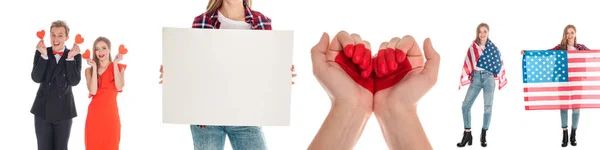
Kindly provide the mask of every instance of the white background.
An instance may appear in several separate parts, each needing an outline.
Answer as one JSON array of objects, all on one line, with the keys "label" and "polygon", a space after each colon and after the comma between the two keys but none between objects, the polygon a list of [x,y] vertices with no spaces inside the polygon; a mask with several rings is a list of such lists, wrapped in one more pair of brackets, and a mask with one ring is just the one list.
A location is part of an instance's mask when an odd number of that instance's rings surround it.
[{"label": "white background", "polygon": [[[522,95],[520,49],[548,49],[559,43],[563,28],[569,23],[577,26],[578,41],[593,49],[600,49],[600,43],[595,43],[600,37],[600,24],[595,21],[597,4],[579,1],[506,1],[463,1],[421,0],[417,1],[381,0],[325,0],[279,1],[256,0],[253,7],[273,19],[274,30],[296,30],[294,61],[298,75],[293,89],[291,127],[264,127],[269,149],[306,149],[329,111],[330,103],[325,93],[312,75],[309,50],[318,40],[322,32],[328,32],[332,37],[339,29],[359,33],[376,46],[394,36],[413,35],[420,43],[427,37],[431,37],[434,45],[442,57],[439,83],[420,101],[419,115],[429,138],[435,149],[454,149],[462,134],[461,104],[467,89],[456,92],[466,49],[475,37],[476,26],[483,21],[490,24],[490,38],[503,53],[509,82],[505,89],[496,92],[492,119],[488,137],[488,149],[560,149],[561,133],[559,111],[524,111]],[[103,1],[59,1],[23,1],[3,1],[1,5],[0,41],[3,49],[0,78],[0,149],[36,149],[33,116],[29,112],[38,86],[30,78],[34,48],[38,40],[34,35],[39,29],[46,29],[48,38],[50,22],[59,19],[67,20],[72,29],[71,36],[80,33],[87,39],[81,48],[90,48],[93,41],[98,35],[107,36],[116,45],[124,42],[130,51],[123,63],[129,64],[124,91],[118,96],[122,125],[121,149],[127,150],[140,149],[193,149],[189,126],[160,124],[161,86],[157,84],[158,71],[161,60],[161,26],[191,27],[193,18],[204,11],[207,1],[178,0],[143,2],[107,0]],[[600,145],[597,141],[600,123],[597,118],[599,110],[582,110],[578,134],[578,149],[598,149]],[[85,118],[88,102],[84,80],[74,89],[79,116],[74,119],[70,144],[71,149],[84,149],[83,136]],[[375,118],[371,118],[355,149],[387,149]],[[481,97],[476,100],[472,110],[475,140],[471,149],[479,149],[479,136],[482,120],[483,106]],[[69,39],[66,46],[71,47],[73,39]],[[112,46],[115,53],[118,47]]]}]

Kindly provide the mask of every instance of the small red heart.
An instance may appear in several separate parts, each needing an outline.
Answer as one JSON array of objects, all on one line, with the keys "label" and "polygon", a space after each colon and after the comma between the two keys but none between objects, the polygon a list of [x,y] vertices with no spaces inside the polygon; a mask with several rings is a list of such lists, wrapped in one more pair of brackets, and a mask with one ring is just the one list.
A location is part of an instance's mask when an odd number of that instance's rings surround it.
[{"label": "small red heart", "polygon": [[[366,89],[373,93],[374,91],[374,78],[371,76],[373,71],[368,69],[370,68],[372,69],[372,67],[367,67],[366,69],[361,69],[361,65],[365,63],[370,63],[371,59],[367,60],[363,60],[361,64],[358,64],[354,63],[353,59],[345,55],[350,55],[346,52],[341,52],[336,56],[335,61],[335,62],[339,64],[346,73],[347,74],[357,83]],[[364,45],[362,46],[346,45],[348,46],[344,47],[344,51],[348,50],[352,50],[352,53],[356,53],[357,50],[360,51],[368,50],[368,49],[364,48],[364,49],[360,48],[356,49],[353,47],[364,47]],[[369,50],[369,54],[370,54],[370,50]]]},{"label": "small red heart", "polygon": [[76,44],[80,44],[84,42],[84,38],[81,38],[83,37],[79,34],[77,34],[75,38],[75,42]]},{"label": "small red heart", "polygon": [[[412,66],[409,61],[406,57],[406,54],[401,50],[396,49],[396,50],[390,53],[389,51],[380,51],[374,61],[375,74],[376,74],[374,90],[375,93],[382,90],[386,89],[395,85],[404,78],[407,73],[412,70]],[[387,58],[395,57],[395,59],[387,59]],[[395,67],[390,67],[391,64],[395,65]]]},{"label": "small red heart", "polygon": [[91,58],[90,57],[90,50],[89,49],[85,49],[87,50],[82,54],[82,58],[87,59]]},{"label": "small red heart", "polygon": [[39,39],[43,39],[45,35],[45,30],[40,30],[42,31],[38,31],[37,34],[36,34]]},{"label": "small red heart", "polygon": [[122,43],[119,47],[119,54],[127,54],[128,53],[128,49],[126,48],[125,47]]}]

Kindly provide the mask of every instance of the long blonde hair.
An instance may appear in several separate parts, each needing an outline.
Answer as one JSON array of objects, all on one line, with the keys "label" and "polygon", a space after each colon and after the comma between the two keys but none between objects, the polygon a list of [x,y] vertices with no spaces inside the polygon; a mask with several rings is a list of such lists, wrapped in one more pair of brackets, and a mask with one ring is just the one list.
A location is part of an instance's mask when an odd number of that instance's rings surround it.
[{"label": "long blonde hair", "polygon": [[[564,28],[563,35],[560,45],[561,49],[565,49],[563,50],[569,49],[567,48],[568,42],[567,36],[568,32],[568,29],[572,28],[576,33],[577,31],[574,25],[568,24],[570,25],[568,25]],[[574,46],[576,46],[575,44],[578,42],[576,42],[577,37],[575,35],[574,39]]]},{"label": "long blonde hair", "polygon": [[[479,37],[480,32],[480,28],[485,27],[487,30],[488,28],[488,33],[489,33],[489,25],[485,23],[482,23],[477,26],[476,35],[476,40],[475,40],[477,44],[481,43],[481,39]],[[489,39],[489,35],[488,34],[488,39]]]},{"label": "long blonde hair", "polygon": [[[216,12],[222,5],[224,0],[209,0],[207,7],[206,13],[207,12]],[[252,0],[243,0],[243,3],[249,8],[251,8],[252,4]]]}]

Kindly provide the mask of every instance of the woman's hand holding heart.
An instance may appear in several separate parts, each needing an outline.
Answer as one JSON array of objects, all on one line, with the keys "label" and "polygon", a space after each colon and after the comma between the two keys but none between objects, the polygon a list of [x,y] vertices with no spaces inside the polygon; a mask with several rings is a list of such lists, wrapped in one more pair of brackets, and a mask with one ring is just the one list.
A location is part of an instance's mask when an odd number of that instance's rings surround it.
[{"label": "woman's hand holding heart", "polygon": [[[346,32],[342,31],[335,36],[329,45],[329,35],[324,34],[318,44],[312,49],[313,71],[314,75],[330,97],[332,102],[332,108],[321,129],[308,149],[351,149],[359,138],[366,121],[373,111],[376,115],[387,143],[390,149],[432,149],[421,125],[415,110],[417,103],[433,86],[437,81],[440,60],[440,56],[433,48],[429,39],[424,41],[424,57],[418,45],[410,35],[402,38],[394,38],[388,42],[381,43],[377,56],[372,57],[369,42],[362,40],[360,36],[356,34],[350,35]],[[335,107],[340,105],[349,107]]]},{"label": "woman's hand holding heart", "polygon": [[369,71],[365,72],[367,78],[362,77],[362,72],[371,66],[370,44],[362,39],[356,34],[351,35],[341,30],[330,43],[328,34],[324,33],[318,43],[312,48],[311,53],[313,68],[313,73],[331,99],[331,108],[329,114],[323,123],[319,131],[308,148],[309,150],[334,149],[352,149],[358,140],[370,115],[371,117],[373,106],[373,99],[372,88],[374,84]]},{"label": "woman's hand holding heart", "polygon": [[[324,34],[318,44],[313,47],[312,51],[313,73],[321,85],[327,92],[332,101],[332,105],[344,105],[370,112],[372,111],[373,97],[372,88],[374,83],[373,79],[369,77],[365,78],[361,75],[363,68],[368,69],[371,63],[370,46],[368,42],[362,40],[359,35],[355,34],[351,35],[344,31],[340,31],[329,43],[329,36]],[[347,50],[352,50],[351,54]],[[366,74],[370,76],[369,71]]]},{"label": "woman's hand holding heart", "polygon": [[[416,111],[418,101],[434,86],[437,81],[440,59],[439,55],[432,46],[430,39],[426,39],[424,43],[424,58],[416,41],[410,36],[406,36],[401,39],[397,38],[393,38],[389,43],[383,43],[380,49],[386,49],[384,54],[381,50],[375,59],[376,71],[380,76],[376,80],[376,93],[374,97],[374,111],[389,149],[419,149],[428,150],[432,149],[431,145],[424,131]],[[405,58],[401,54],[407,55]],[[390,51],[393,47],[394,51]]]},{"label": "woman's hand holding heart", "polygon": [[[374,99],[381,99],[381,103],[385,106],[391,106],[386,103],[388,100],[395,104],[398,100],[406,101],[405,106],[414,106],[419,99],[436,83],[439,69],[439,55],[433,48],[429,39],[425,39],[425,57],[424,57],[419,47],[414,38],[410,36],[406,36],[401,39],[397,37],[393,38],[388,42],[384,42],[380,45],[379,50],[375,57],[372,57],[369,42],[364,40],[357,34],[347,35],[349,34],[343,31],[336,35],[328,52],[328,59],[335,56],[336,67],[338,67],[346,73],[345,77],[349,77],[358,85],[374,94]],[[341,48],[339,44],[344,45],[342,52],[339,52]],[[427,63],[424,62],[427,57]]]},{"label": "woman's hand holding heart", "polygon": [[[388,42],[381,43],[380,50],[375,59],[375,71],[377,75],[375,84],[374,109],[376,112],[380,110],[383,111],[390,109],[397,109],[408,110],[415,109],[418,101],[433,87],[437,81],[440,59],[439,54],[433,49],[430,38],[424,41],[424,50],[425,56],[412,36],[406,36],[402,38],[393,38]],[[424,61],[426,57],[427,62]]]}]

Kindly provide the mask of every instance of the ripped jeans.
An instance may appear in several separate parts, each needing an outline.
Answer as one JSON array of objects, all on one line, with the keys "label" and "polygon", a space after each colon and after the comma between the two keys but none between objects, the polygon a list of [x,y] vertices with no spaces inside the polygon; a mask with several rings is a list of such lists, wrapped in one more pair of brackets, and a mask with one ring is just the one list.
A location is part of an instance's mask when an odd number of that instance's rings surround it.
[{"label": "ripped jeans", "polygon": [[464,124],[464,128],[470,130],[471,128],[471,109],[474,102],[481,90],[483,90],[484,108],[484,113],[483,126],[482,128],[488,130],[491,119],[493,102],[495,87],[496,85],[493,73],[483,70],[475,70],[472,74],[471,84],[470,84],[463,103],[462,107],[462,111]]}]

